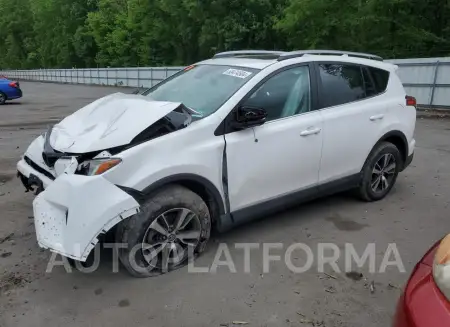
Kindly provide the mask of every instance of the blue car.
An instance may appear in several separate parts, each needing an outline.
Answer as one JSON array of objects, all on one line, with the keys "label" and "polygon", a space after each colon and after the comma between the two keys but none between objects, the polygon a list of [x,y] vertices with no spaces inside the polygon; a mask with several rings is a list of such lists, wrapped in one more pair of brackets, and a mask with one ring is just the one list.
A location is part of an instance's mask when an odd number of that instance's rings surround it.
[{"label": "blue car", "polygon": [[20,88],[19,82],[9,80],[6,78],[2,78],[0,75],[0,105],[4,104],[7,100],[11,100],[21,98],[22,96],[22,91]]}]

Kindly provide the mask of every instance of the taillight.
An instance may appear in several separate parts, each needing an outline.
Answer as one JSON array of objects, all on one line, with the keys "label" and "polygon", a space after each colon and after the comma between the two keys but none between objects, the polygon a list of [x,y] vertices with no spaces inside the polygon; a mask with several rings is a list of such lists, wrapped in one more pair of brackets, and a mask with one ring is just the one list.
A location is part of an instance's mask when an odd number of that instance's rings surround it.
[{"label": "taillight", "polygon": [[17,82],[13,82],[9,83],[9,86],[14,88],[18,88],[19,87],[19,83]]},{"label": "taillight", "polygon": [[407,96],[409,95],[405,96],[406,101],[406,105],[408,106],[412,106],[416,107],[417,101],[416,103],[416,98],[412,96]]}]

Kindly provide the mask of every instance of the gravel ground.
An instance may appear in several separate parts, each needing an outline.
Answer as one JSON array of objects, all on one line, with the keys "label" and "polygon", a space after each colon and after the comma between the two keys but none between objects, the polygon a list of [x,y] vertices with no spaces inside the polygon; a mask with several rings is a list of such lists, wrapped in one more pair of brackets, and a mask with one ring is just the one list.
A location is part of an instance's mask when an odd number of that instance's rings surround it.
[{"label": "gravel ground", "polygon": [[[15,163],[32,139],[44,131],[48,125],[97,98],[120,89],[100,87],[21,82],[25,95],[23,100],[0,107],[0,213],[0,326],[66,326],[196,326],[232,326],[232,322],[247,322],[251,326],[363,326],[367,327],[390,326],[397,299],[414,265],[432,244],[450,230],[448,215],[450,196],[450,120],[419,119],[416,128],[417,149],[413,163],[399,178],[392,192],[385,200],[375,203],[362,203],[347,195],[338,195],[322,199],[241,227],[225,234],[215,235],[206,253],[196,262],[197,266],[206,267],[212,265],[219,243],[228,244],[237,272],[231,274],[226,267],[220,267],[216,273],[188,273],[187,267],[157,278],[135,279],[128,276],[122,269],[117,273],[111,273],[111,255],[104,250],[99,269],[92,274],[66,273],[63,267],[57,267],[50,273],[45,273],[50,253],[39,248],[35,238],[31,204],[34,196],[26,192],[15,177]],[[244,271],[244,251],[234,249],[234,243],[261,243],[283,242],[284,250],[273,249],[270,253],[283,255],[289,245],[300,241],[311,247],[315,255],[313,268],[302,274],[293,273],[282,261],[272,262],[268,273],[263,272],[262,249],[252,251],[250,274]],[[376,273],[370,273],[368,264],[361,268],[354,267],[360,275],[346,276],[345,271],[336,272],[326,265],[325,270],[331,277],[317,270],[317,243],[334,243],[341,249],[351,242],[360,255],[369,243],[376,243]],[[402,273],[395,267],[389,267],[385,273],[380,273],[379,269],[389,243],[395,243],[406,271]],[[304,253],[292,255],[294,265],[304,264]],[[343,255],[338,263],[342,270],[345,262]],[[368,287],[373,282],[374,292]]]}]

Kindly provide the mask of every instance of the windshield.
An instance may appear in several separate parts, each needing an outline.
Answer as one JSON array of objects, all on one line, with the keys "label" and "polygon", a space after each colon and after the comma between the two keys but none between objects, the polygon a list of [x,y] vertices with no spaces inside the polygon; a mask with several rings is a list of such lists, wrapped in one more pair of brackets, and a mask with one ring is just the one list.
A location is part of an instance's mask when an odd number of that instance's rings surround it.
[{"label": "windshield", "polygon": [[231,66],[209,65],[200,65],[196,66],[189,66],[182,71],[162,82],[142,94],[148,96],[157,101],[181,102],[187,107],[198,112],[200,117],[204,117],[214,112],[218,109],[239,89],[259,71],[258,69],[235,67]]}]

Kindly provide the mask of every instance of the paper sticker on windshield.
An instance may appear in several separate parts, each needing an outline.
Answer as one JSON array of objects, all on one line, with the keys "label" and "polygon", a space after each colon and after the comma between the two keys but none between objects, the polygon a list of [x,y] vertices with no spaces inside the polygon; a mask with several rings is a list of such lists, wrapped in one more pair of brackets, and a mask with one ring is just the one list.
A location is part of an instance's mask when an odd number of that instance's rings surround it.
[{"label": "paper sticker on windshield", "polygon": [[252,73],[247,71],[235,69],[231,69],[231,68],[222,73],[225,75],[227,75],[239,78],[244,79],[251,75]]}]

